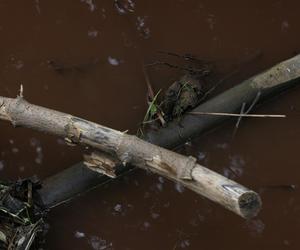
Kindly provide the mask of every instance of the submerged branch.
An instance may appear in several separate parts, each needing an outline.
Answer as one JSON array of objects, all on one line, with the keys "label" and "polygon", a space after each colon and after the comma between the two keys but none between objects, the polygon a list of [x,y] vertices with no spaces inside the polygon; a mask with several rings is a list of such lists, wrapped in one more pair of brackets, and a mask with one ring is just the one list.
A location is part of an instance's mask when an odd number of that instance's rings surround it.
[{"label": "submerged branch", "polygon": [[[235,114],[239,113],[244,102],[246,105],[246,110],[250,111],[257,102],[257,98],[259,97],[259,101],[263,101],[266,97],[279,91],[300,83],[300,54],[294,57],[280,63],[261,73],[246,80],[234,87],[229,89],[200,105],[182,117],[179,123],[175,121],[169,123],[167,127],[162,128],[157,131],[152,130],[147,132],[144,139],[150,142],[167,148],[171,148],[181,144],[220,123],[230,116],[226,115],[216,115],[218,113],[224,113]],[[207,113],[208,111],[216,114],[214,115],[196,115],[190,113]]]}]

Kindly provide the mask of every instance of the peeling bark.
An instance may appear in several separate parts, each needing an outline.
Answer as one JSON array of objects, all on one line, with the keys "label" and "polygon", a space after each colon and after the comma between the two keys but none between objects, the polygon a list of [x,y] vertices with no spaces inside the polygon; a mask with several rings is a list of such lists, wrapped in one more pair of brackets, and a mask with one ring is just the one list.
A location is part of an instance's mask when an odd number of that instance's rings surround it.
[{"label": "peeling bark", "polygon": [[116,178],[117,176],[116,172],[117,170],[117,166],[121,164],[121,162],[115,158],[107,154],[102,152],[95,151],[88,154],[84,154],[84,164],[90,169],[101,174],[103,174],[112,178]]},{"label": "peeling bark", "polygon": [[[0,117],[9,117],[9,121],[15,126],[30,128],[62,137],[73,144],[80,144],[102,152],[120,160],[124,166],[130,164],[145,169],[149,170],[181,184],[194,191],[222,205],[226,208],[245,218],[249,218],[255,216],[258,212],[261,206],[261,201],[259,195],[243,186],[220,175],[196,163],[196,159],[192,157],[187,157],[163,148],[154,145],[142,140],[135,136],[129,135],[74,116],[28,103],[21,97],[13,98],[0,97]],[[101,171],[105,172],[102,167]]]}]

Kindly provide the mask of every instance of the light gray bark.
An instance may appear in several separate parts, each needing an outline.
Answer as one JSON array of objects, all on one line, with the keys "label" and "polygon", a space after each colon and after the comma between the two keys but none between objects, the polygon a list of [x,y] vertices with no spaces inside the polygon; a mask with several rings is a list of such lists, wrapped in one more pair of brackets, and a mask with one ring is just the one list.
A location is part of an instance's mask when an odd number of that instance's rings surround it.
[{"label": "light gray bark", "polygon": [[[18,126],[30,128],[62,137],[66,139],[69,143],[87,146],[95,150],[103,152],[107,155],[120,160],[124,166],[130,164],[154,172],[167,178],[180,183],[192,190],[222,205],[228,209],[245,218],[249,218],[255,216],[258,212],[261,206],[261,201],[258,194],[233,181],[210,170],[196,163],[196,159],[192,157],[187,157],[149,143],[131,135],[105,127],[95,123],[67,114],[28,103],[21,97],[13,98],[0,97],[0,118],[11,122],[14,126]],[[110,163],[105,165],[105,167],[115,165]],[[100,163],[107,162],[106,158]],[[95,157],[93,157],[93,164],[95,164]]]}]

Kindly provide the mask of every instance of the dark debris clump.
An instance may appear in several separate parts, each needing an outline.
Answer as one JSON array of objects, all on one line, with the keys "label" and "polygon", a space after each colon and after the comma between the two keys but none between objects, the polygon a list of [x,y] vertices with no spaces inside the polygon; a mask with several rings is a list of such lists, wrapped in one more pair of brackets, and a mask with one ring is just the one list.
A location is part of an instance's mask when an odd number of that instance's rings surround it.
[{"label": "dark debris clump", "polygon": [[36,191],[41,187],[39,180],[36,178],[18,180],[17,182],[0,182],[0,250],[4,249],[15,250],[39,249],[43,243],[43,240],[46,229],[44,221],[46,211],[40,204],[38,195]]}]

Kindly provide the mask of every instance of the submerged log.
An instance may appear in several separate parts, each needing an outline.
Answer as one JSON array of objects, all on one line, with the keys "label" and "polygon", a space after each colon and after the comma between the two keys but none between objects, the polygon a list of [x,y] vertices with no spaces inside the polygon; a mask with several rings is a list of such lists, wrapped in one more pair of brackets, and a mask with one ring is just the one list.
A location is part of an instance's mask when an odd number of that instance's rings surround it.
[{"label": "submerged log", "polygon": [[[13,98],[0,97],[0,118],[9,121],[15,126],[30,128],[62,137],[70,143],[75,144],[83,145],[97,151],[104,152],[106,156],[100,155],[96,156],[101,163],[100,169],[104,162],[110,162],[109,166],[114,167],[111,160],[107,161],[111,156],[118,159],[125,166],[129,164],[151,171],[179,183],[192,190],[220,204],[226,208],[245,218],[250,218],[256,215],[260,209],[261,205],[261,201],[258,194],[235,182],[198,164],[195,158],[191,157],[187,157],[144,141],[137,137],[67,114],[28,103],[21,97]],[[96,161],[94,155],[92,165]]]},{"label": "submerged log", "polygon": [[171,148],[181,144],[194,137],[202,133],[213,126],[219,124],[227,118],[226,116],[210,115],[205,115],[205,113],[239,113],[243,104],[251,106],[256,99],[260,102],[268,96],[277,92],[278,91],[299,83],[300,72],[300,54],[294,57],[280,63],[261,73],[222,93],[193,109],[190,113],[183,116],[178,125],[178,122],[170,122],[167,127],[154,131],[155,130],[149,131],[146,134],[144,139],[157,145],[167,148]]}]

